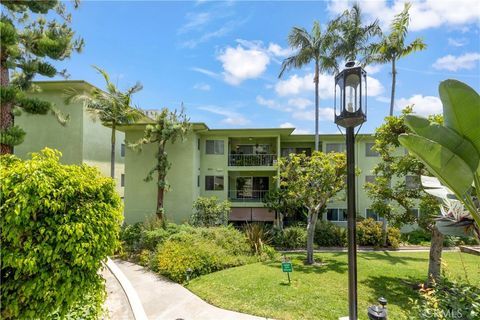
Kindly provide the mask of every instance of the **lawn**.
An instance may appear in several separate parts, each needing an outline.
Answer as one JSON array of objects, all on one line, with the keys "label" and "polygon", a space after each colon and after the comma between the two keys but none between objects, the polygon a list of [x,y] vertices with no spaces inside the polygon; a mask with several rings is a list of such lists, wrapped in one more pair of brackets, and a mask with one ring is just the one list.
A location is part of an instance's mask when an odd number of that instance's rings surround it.
[{"label": "lawn", "polygon": [[[304,254],[291,254],[294,270],[291,275],[292,281],[288,286],[287,276],[281,272],[280,262],[257,263],[229,269],[203,276],[192,280],[187,288],[205,300],[219,307],[246,313],[278,319],[337,319],[348,314],[347,290],[348,286],[347,253],[316,253],[316,260],[326,264],[322,266],[307,266],[303,264]],[[358,254],[358,302],[360,319],[368,319],[365,315],[368,306],[375,303],[378,297],[383,296],[388,299],[389,319],[406,319],[409,306],[409,298],[416,298],[417,294],[410,284],[422,282],[426,276],[428,265],[428,253],[371,252]],[[466,269],[471,283],[480,286],[480,257],[458,252],[445,252],[443,256],[446,270],[453,277],[464,277]]]}]

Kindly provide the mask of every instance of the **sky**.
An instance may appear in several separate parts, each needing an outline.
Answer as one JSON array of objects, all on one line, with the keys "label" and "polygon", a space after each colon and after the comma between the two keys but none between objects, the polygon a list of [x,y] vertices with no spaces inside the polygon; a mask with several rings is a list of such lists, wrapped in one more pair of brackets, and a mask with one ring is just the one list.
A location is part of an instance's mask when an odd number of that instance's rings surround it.
[{"label": "sky", "polygon": [[[278,79],[282,61],[294,52],[288,46],[287,37],[293,26],[303,27],[310,31],[315,19],[323,26],[351,6],[352,2],[344,1],[261,1],[194,1],[83,1],[77,10],[72,10],[72,29],[86,41],[83,52],[55,65],[67,68],[71,80],[84,80],[104,89],[103,79],[91,66],[96,65],[106,70],[122,90],[140,81],[144,89],[135,95],[133,102],[142,109],[180,108],[182,102],[192,122],[204,122],[211,128],[257,128],[294,127],[297,134],[314,133],[314,100],[313,65],[290,70]],[[427,49],[403,58],[398,62],[395,113],[407,105],[414,104],[414,111],[423,115],[441,113],[442,106],[438,96],[438,85],[443,80],[451,78],[465,82],[478,91],[480,87],[480,0],[424,0],[412,2],[411,18],[407,43],[421,37],[427,45]],[[368,66],[368,120],[362,128],[362,133],[372,133],[388,113],[391,83],[390,64]],[[360,1],[365,23],[378,18],[382,29],[387,33],[393,16],[403,9],[403,1]],[[322,74],[320,78],[320,133],[339,133],[333,121],[333,96],[334,80],[332,75]]]}]

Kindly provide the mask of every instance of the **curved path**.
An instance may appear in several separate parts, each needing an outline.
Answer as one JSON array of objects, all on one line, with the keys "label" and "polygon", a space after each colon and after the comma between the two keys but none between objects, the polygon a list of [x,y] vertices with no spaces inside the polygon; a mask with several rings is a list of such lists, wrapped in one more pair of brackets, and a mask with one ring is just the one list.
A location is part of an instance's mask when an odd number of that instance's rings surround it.
[{"label": "curved path", "polygon": [[148,319],[155,320],[255,320],[266,319],[258,317],[218,308],[207,303],[182,286],[152,272],[138,265],[128,262],[120,260],[114,260],[115,264],[122,272],[126,276],[136,292],[142,304]]}]

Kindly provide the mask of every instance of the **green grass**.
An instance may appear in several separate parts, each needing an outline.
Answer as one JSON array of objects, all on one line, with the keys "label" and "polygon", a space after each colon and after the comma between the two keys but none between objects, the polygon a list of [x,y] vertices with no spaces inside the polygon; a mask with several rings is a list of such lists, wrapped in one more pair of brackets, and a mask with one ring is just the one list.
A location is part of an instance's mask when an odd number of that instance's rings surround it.
[{"label": "green grass", "polygon": [[[322,253],[316,255],[317,262],[324,262],[324,266],[307,266],[303,264],[304,254],[291,254],[294,270],[291,275],[292,283],[288,285],[287,276],[281,272],[280,262],[257,263],[229,269],[214,273],[192,280],[187,288],[205,300],[219,307],[246,313],[278,319],[337,319],[348,314],[347,282],[348,274],[346,253]],[[358,303],[360,319],[366,319],[365,313],[368,306],[377,303],[377,298],[383,296],[388,299],[389,319],[406,319],[409,306],[409,298],[416,298],[417,294],[411,285],[423,282],[426,277],[428,265],[428,253],[371,252],[358,254]],[[464,277],[466,269],[471,284],[480,285],[480,257],[456,252],[444,252],[443,258],[447,272],[452,277]]]}]

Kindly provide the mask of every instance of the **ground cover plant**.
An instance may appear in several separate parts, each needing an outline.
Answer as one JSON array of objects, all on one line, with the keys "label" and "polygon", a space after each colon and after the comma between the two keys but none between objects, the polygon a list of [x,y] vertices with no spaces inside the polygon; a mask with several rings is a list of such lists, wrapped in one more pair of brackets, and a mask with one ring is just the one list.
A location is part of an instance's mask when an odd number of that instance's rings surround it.
[{"label": "ground cover plant", "polygon": [[119,243],[118,235],[122,218],[121,201],[115,190],[114,181],[110,178],[103,177],[97,169],[88,166],[64,165],[58,163],[62,153],[49,149],[44,149],[41,153],[32,153],[32,159],[24,161],[10,155],[1,157],[0,184],[1,274],[1,319],[34,319],[71,318],[97,319],[102,310],[102,304],[105,296],[104,281],[98,272],[107,256],[112,254]]},{"label": "ground cover plant", "polygon": [[126,226],[122,229],[121,236],[123,251],[119,254],[124,258],[136,262],[177,282],[182,283],[187,280],[187,273],[191,278],[227,268],[243,265],[275,257],[275,251],[265,244],[258,252],[250,243],[244,231],[236,229],[232,226],[210,227],[195,227],[185,224],[179,225],[171,223],[163,227],[161,221],[157,219],[147,222]]},{"label": "ground cover plant", "polygon": [[[187,288],[207,301],[217,306],[246,313],[277,319],[337,319],[348,314],[347,289],[347,253],[315,253],[316,265],[304,265],[305,254],[288,254],[293,263],[292,284],[288,285],[287,276],[282,273],[279,260],[251,264],[206,275],[193,280],[188,284]],[[366,312],[368,306],[376,303],[377,297],[384,296],[388,299],[389,316],[393,319],[417,319],[414,315],[408,313],[412,305],[411,299],[420,299],[418,288],[414,287],[423,282],[425,273],[428,267],[428,252],[420,253],[388,252],[363,252],[358,254],[358,299],[360,319],[367,319]],[[470,286],[478,288],[480,284],[480,276],[477,256],[456,252],[447,252],[442,256],[445,267],[453,278],[468,274]]]}]

